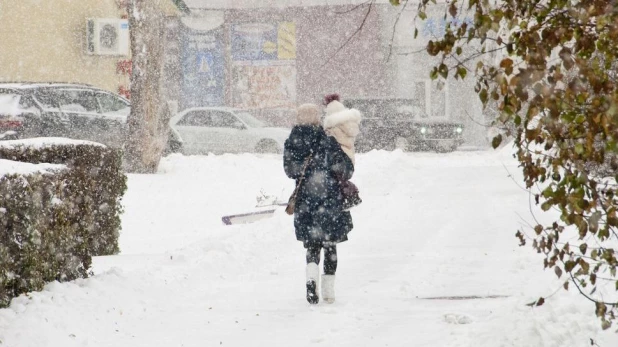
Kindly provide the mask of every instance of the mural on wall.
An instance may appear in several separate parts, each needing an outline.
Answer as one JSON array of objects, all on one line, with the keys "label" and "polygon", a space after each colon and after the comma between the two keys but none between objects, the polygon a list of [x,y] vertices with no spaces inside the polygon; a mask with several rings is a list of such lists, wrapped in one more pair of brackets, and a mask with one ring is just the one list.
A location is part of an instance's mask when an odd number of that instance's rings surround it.
[{"label": "mural on wall", "polygon": [[446,31],[446,24],[450,23],[452,29],[457,29],[464,23],[466,23],[468,27],[472,27],[474,22],[472,18],[464,17],[466,18],[450,18],[446,19],[443,17],[431,17],[423,21],[422,28],[420,31],[423,36],[429,38],[441,38],[445,35]]},{"label": "mural on wall", "polygon": [[279,23],[247,23],[235,24],[231,26],[231,37],[232,59],[235,61],[259,61],[282,60],[292,60],[296,58],[296,32],[295,23],[291,22],[283,22]]},{"label": "mural on wall", "polygon": [[182,90],[180,104],[180,109],[199,106],[222,106],[225,102],[224,98],[225,88],[225,62],[223,40],[224,31],[222,27],[217,28],[209,31],[200,31],[191,29],[185,27],[182,36],[182,67],[183,71]]},{"label": "mural on wall", "polygon": [[252,109],[255,108],[294,108],[296,104],[296,69],[295,65],[286,64],[284,65],[242,65],[236,64],[233,69],[233,76],[232,80],[233,90],[233,104],[235,107]]},{"label": "mural on wall", "polygon": [[231,25],[231,39],[232,75],[231,88],[233,96],[232,101],[234,107],[250,109],[290,109],[296,107],[296,28],[294,22],[283,22],[279,23],[243,23]]}]

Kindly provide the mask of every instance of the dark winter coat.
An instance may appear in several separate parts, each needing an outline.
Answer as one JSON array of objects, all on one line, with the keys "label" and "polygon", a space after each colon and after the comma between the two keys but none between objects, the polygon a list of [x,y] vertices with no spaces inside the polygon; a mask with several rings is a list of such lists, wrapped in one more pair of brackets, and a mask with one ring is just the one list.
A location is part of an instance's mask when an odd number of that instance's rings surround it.
[{"label": "dark winter coat", "polygon": [[322,127],[318,125],[298,125],[293,128],[289,137],[285,142],[284,157],[284,168],[287,176],[297,181],[301,176],[304,161],[311,153],[313,156],[308,166],[297,198],[294,219],[297,240],[302,241],[306,247],[312,244],[336,243],[346,241],[348,232],[352,231],[353,225],[350,213],[342,210],[343,198],[339,181],[349,180],[353,173],[354,167],[349,157],[344,153],[339,144],[333,137],[327,135]]}]

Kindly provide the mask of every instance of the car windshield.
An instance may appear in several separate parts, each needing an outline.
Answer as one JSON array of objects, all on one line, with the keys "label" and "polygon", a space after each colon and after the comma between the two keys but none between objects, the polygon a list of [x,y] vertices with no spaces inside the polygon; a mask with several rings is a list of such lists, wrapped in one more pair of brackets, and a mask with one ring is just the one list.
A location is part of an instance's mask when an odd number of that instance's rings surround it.
[{"label": "car windshield", "polygon": [[11,90],[0,90],[0,114],[5,115],[13,116],[18,115],[22,113],[26,110],[32,110],[34,106],[31,101],[31,99]]},{"label": "car windshield", "polygon": [[4,93],[0,92],[0,114],[5,115],[15,115],[19,113],[19,101],[21,97],[19,94],[9,93]]},{"label": "car windshield", "polygon": [[246,112],[239,112],[235,113],[238,117],[250,127],[257,128],[265,127],[266,125],[265,123],[257,119],[253,116],[250,114]]},{"label": "car windshield", "polygon": [[420,108],[416,106],[412,105],[402,105],[397,107],[397,113],[408,114],[412,117],[421,113],[422,112]]},{"label": "car windshield", "polygon": [[41,105],[43,109],[50,110],[59,110],[58,97],[58,92],[52,89],[40,89],[36,90],[34,94],[36,99]]}]

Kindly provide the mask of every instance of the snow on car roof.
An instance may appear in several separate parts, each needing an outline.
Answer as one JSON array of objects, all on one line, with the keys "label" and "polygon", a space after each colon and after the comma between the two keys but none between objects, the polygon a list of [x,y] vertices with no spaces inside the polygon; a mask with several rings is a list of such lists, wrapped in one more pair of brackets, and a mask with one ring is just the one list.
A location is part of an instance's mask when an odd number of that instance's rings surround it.
[{"label": "snow on car roof", "polygon": [[0,81],[0,89],[26,90],[41,88],[85,88],[93,90],[97,90],[109,92],[107,90],[100,88],[87,84],[72,83],[54,82],[45,83],[47,82],[28,83],[12,82],[1,83]]},{"label": "snow on car roof", "polygon": [[71,83],[57,82],[0,82],[0,88],[19,88],[24,89],[28,88],[49,87],[59,87],[59,86],[63,87],[67,86],[82,87],[86,87],[93,88],[93,86],[88,84]]},{"label": "snow on car roof", "polygon": [[121,98],[127,102],[131,102],[129,100],[115,92],[111,91],[88,84],[82,83],[56,82],[0,82],[0,89],[25,90],[40,88],[76,88],[94,90],[105,92],[113,94],[117,97]]}]

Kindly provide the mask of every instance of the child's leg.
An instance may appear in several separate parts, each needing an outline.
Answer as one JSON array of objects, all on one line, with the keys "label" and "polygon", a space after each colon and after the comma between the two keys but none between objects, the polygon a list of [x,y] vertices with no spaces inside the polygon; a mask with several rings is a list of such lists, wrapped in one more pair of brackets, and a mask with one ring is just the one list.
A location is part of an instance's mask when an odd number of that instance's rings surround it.
[{"label": "child's leg", "polygon": [[306,260],[307,264],[306,269],[306,297],[307,301],[311,304],[317,304],[319,301],[319,297],[317,291],[319,283],[319,267],[318,265],[320,261],[321,245],[310,245],[307,249]]},{"label": "child's leg", "polygon": [[335,274],[337,267],[337,257],[336,244],[330,245],[324,245],[324,273],[322,276],[321,287],[321,291],[322,297],[326,303],[334,303],[335,299]]},{"label": "child's leg", "polygon": [[319,245],[310,245],[307,249],[306,260],[307,264],[313,263],[317,264],[321,263],[320,262],[321,245],[317,244]]},{"label": "child's leg", "polygon": [[336,244],[332,244],[324,247],[324,274],[329,275],[334,275],[336,271],[337,267],[337,253]]}]

